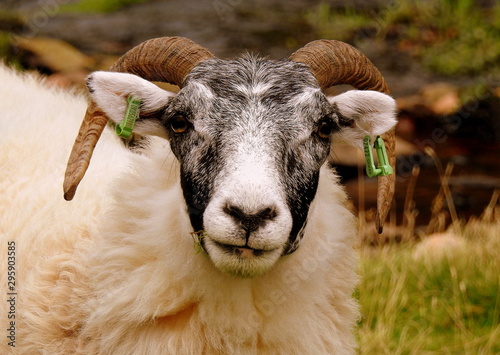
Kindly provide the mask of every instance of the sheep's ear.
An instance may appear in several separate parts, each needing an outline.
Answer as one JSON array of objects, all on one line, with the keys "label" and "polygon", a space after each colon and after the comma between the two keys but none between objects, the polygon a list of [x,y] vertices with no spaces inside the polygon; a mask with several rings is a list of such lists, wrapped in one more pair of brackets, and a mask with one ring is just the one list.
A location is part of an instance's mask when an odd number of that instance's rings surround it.
[{"label": "sheep's ear", "polygon": [[374,137],[382,134],[390,130],[397,123],[396,118],[396,104],[393,98],[385,94],[374,91],[352,90],[334,97],[329,97],[328,99],[338,117],[341,128],[333,137],[334,140],[346,143],[362,148],[363,138],[367,135]]},{"label": "sheep's ear", "polygon": [[140,109],[140,115],[134,127],[134,132],[140,135],[154,135],[166,138],[166,133],[160,122],[160,112],[168,103],[171,98],[176,95],[158,87],[152,83],[133,74],[99,71],[90,74],[87,78],[87,87],[93,100],[106,114],[113,122],[118,123],[124,119],[127,106],[127,98],[131,95],[141,100]]}]

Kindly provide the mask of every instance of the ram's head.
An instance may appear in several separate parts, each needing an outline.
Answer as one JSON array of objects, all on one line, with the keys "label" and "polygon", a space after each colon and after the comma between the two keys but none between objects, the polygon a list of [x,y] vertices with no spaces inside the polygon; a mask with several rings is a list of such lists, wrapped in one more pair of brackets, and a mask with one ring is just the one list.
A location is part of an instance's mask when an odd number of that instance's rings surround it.
[{"label": "ram's head", "polygon": [[[280,256],[291,253],[298,247],[306,221],[310,204],[315,196],[321,167],[330,152],[332,139],[338,137],[358,145],[365,135],[376,136],[391,130],[394,124],[395,101],[379,91],[387,93],[387,87],[379,72],[363,54],[342,42],[321,40],[313,42],[296,52],[288,60],[274,61],[247,56],[233,60],[217,59],[205,49],[185,38],[155,38],[135,47],[118,60],[109,72],[94,72],[87,80],[92,99],[69,160],[64,188],[66,199],[71,199],[88,165],[92,151],[108,119],[118,123],[123,119],[128,95],[141,98],[140,114],[134,130],[137,134],[161,136],[169,140],[172,151],[180,162],[181,184],[193,232],[204,231],[203,246],[218,269],[241,276],[257,275],[269,269]],[[394,188],[394,176],[380,177],[378,221],[380,229],[387,214]],[[337,84],[349,84],[364,91],[354,90],[328,99],[321,90]],[[176,94],[165,91],[149,81],[163,81],[178,85],[182,89]],[[385,135],[390,158],[394,164],[393,133]]]}]

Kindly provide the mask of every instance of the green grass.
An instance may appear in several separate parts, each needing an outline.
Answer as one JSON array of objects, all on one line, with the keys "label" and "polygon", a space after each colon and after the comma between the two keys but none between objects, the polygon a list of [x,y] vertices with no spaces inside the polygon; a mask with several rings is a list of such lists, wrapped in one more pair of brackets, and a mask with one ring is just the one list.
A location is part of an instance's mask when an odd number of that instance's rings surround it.
[{"label": "green grass", "polygon": [[482,8],[473,0],[439,0],[435,1],[397,0],[386,7],[376,11],[362,11],[348,6],[342,9],[332,9],[326,2],[307,12],[306,19],[320,37],[353,42],[369,39],[382,40],[389,40],[396,43],[397,48],[406,51],[420,60],[423,65],[434,72],[446,75],[473,75],[490,72],[500,73],[500,0],[496,0],[491,8]]},{"label": "green grass", "polygon": [[8,32],[4,31],[0,31],[0,61],[2,61],[10,66],[14,67],[21,70],[22,66],[19,59],[12,55],[11,51],[11,46],[12,34]]},{"label": "green grass", "polygon": [[500,353],[500,327],[499,323],[500,303],[500,256],[500,222],[495,223],[471,222],[461,229],[460,236],[466,244],[444,257],[430,257],[417,260],[413,255],[415,246],[410,244],[398,245],[394,244],[376,248],[363,247],[361,272],[362,278],[358,295],[362,309],[363,318],[360,324],[359,333],[361,354],[401,354],[436,355],[446,354],[477,355],[496,354]]},{"label": "green grass", "polygon": [[63,12],[93,13],[106,13],[115,11],[127,6],[137,3],[145,2],[149,0],[105,0],[107,1],[99,0],[81,0],[74,3],[66,4],[61,7],[60,11]]},{"label": "green grass", "polygon": [[423,64],[438,72],[449,75],[460,74],[473,74],[487,70],[496,65],[500,58],[500,2],[497,1],[494,9],[486,10],[478,8],[474,0],[461,0],[457,1],[447,0],[441,0],[435,9],[413,26],[414,33],[408,40],[419,41],[420,37],[417,31],[422,30],[433,31],[435,39],[430,41],[426,47],[420,48]]},{"label": "green grass", "polygon": [[322,38],[333,39],[344,41],[348,41],[354,37],[356,31],[369,25],[371,22],[367,14],[356,10],[354,7],[347,6],[341,10],[333,10],[328,3],[320,3],[316,8],[306,13],[305,17],[307,21],[311,26],[318,33],[318,37]]}]

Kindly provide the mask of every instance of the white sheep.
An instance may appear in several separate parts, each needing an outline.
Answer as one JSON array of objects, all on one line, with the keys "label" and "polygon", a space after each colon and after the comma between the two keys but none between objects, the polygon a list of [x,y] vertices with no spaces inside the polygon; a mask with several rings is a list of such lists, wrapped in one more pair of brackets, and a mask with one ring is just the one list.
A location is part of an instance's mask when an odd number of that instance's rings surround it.
[{"label": "white sheep", "polygon": [[[126,147],[111,129],[104,129],[88,170],[72,202],[63,201],[60,191],[67,157],[88,103],[83,96],[49,88],[38,79],[0,66],[0,108],[2,124],[0,139],[1,291],[7,293],[7,245],[15,245],[14,309],[8,302],[1,302],[1,354],[354,354],[356,347],[354,329],[359,310],[352,294],[358,278],[355,271],[357,262],[355,217],[345,207],[346,195],[334,171],[325,163],[332,141],[342,138],[358,145],[365,134],[377,136],[394,126],[395,104],[389,96],[373,91],[351,91],[327,100],[319,88],[326,86],[314,68],[316,62],[302,61],[300,50],[288,60],[272,61],[248,56],[234,60],[219,60],[206,53],[193,61],[195,44],[185,39],[165,38],[146,42],[128,53],[143,55],[147,62],[142,69],[135,69],[122,59],[112,70],[134,73],[96,72],[89,76],[88,85],[92,101],[86,116],[118,122],[124,117],[127,96],[139,97],[142,101],[132,147]],[[96,139],[92,131],[94,122],[83,124],[69,163],[65,186],[66,198],[71,199],[77,183],[71,182],[75,156],[86,161]],[[155,79],[140,70],[160,71],[151,63],[157,52],[175,58],[161,61],[161,69],[170,73],[159,79],[176,83],[183,89],[177,94],[168,93],[142,78]],[[366,76],[349,81],[343,81],[365,89],[379,89],[380,76],[370,82]],[[185,65],[178,53],[188,57],[188,68],[171,70]],[[85,137],[95,139],[91,149],[85,148]],[[188,48],[184,52],[170,47]]]}]

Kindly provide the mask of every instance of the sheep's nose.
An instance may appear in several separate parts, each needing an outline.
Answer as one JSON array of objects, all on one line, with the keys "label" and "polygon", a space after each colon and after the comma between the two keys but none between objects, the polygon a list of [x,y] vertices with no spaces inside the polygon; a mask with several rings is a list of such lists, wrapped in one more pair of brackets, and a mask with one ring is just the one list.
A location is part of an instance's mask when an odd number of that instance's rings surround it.
[{"label": "sheep's nose", "polygon": [[233,205],[226,205],[223,210],[227,214],[232,217],[235,222],[239,223],[244,230],[248,233],[255,231],[261,227],[263,227],[267,222],[276,218],[277,214],[277,209],[273,207],[267,207],[253,213],[249,213],[245,211],[241,208]]}]

